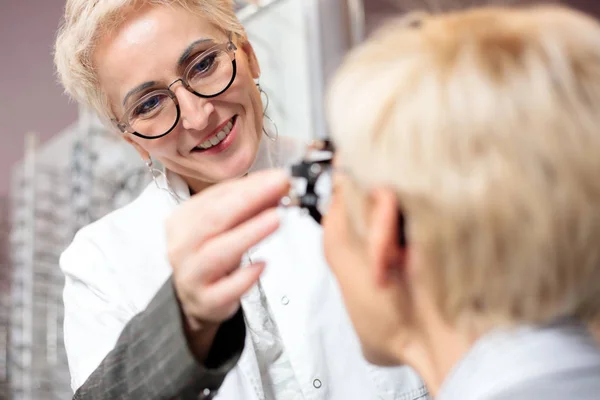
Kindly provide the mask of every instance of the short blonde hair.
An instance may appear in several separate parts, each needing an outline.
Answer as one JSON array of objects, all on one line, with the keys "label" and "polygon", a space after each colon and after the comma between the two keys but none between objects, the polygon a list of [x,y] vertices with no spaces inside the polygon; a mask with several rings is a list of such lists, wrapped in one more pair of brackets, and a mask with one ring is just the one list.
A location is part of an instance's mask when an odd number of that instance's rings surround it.
[{"label": "short blonde hair", "polygon": [[205,17],[222,30],[233,35],[235,39],[243,41],[247,39],[245,31],[235,14],[232,0],[71,0],[67,0],[64,19],[59,30],[55,46],[55,54],[54,59],[59,78],[67,93],[77,101],[93,109],[106,122],[110,121],[111,116],[106,96],[102,91],[99,85],[93,63],[94,50],[99,38],[117,29],[127,16],[128,12],[145,4],[178,6]]},{"label": "short blonde hair", "polygon": [[[453,323],[480,318],[507,323],[542,323],[564,316],[595,317],[600,301],[600,26],[592,17],[564,8],[546,6],[522,8],[484,8],[392,22],[349,56],[333,81],[329,94],[328,115],[332,135],[339,149],[340,161],[353,174],[357,187],[348,191],[363,200],[369,187],[384,185],[394,188],[407,218],[407,234],[427,266],[424,276],[444,317]],[[362,235],[360,209],[348,199],[354,228]]]}]

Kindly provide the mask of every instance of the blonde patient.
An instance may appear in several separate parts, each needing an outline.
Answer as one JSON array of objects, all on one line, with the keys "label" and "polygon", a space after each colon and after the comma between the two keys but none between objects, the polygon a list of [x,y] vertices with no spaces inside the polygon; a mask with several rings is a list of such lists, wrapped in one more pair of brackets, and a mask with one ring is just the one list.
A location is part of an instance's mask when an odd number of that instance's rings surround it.
[{"label": "blonde patient", "polygon": [[326,257],[338,281],[367,360],[380,365],[410,364],[424,379],[432,395],[439,399],[597,399],[600,392],[600,351],[585,326],[598,317],[600,293],[600,25],[590,17],[568,9],[548,6],[516,9],[484,8],[437,16],[404,19],[390,24],[347,58],[330,90],[328,117],[337,152],[334,193],[324,232]]}]

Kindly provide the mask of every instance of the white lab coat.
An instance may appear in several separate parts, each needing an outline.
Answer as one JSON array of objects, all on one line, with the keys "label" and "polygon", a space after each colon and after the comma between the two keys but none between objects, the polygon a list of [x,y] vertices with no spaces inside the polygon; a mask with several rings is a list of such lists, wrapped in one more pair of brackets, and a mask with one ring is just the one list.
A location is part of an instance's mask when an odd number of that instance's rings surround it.
[{"label": "white lab coat", "polygon": [[[345,310],[337,284],[325,262],[322,250],[320,226],[297,209],[282,210],[282,223],[280,229],[252,250],[252,260],[266,260],[267,267],[260,280],[292,367],[305,399],[342,400],[393,399],[410,400],[423,398],[425,390],[419,377],[409,368],[382,369],[369,365],[363,360],[358,341]],[[173,271],[167,260],[164,220],[178,204],[167,192],[152,184],[133,202],[81,230],[61,258],[61,267],[67,277],[64,292],[65,313],[64,332],[73,390],[79,388],[113,347],[126,323],[144,309]],[[252,341],[247,337],[245,348],[238,364],[227,377],[216,398],[224,400],[262,400],[264,396],[256,357]],[[264,140],[253,170],[280,165],[287,159],[297,157],[300,144],[291,138],[280,138],[275,142]],[[170,183],[180,197],[189,198],[189,191],[183,181],[174,174],[169,174]]]}]

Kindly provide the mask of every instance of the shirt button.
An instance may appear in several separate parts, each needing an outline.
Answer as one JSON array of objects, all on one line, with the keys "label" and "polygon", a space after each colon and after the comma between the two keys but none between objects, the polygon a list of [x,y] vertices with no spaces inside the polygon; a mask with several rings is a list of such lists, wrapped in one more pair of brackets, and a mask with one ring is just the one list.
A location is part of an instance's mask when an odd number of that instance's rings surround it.
[{"label": "shirt button", "polygon": [[288,305],[289,303],[289,298],[287,296],[283,296],[281,299],[281,303],[284,305]]},{"label": "shirt button", "polygon": [[315,379],[313,382],[313,384],[314,388],[318,389],[321,388],[322,384],[322,383],[319,379]]},{"label": "shirt button", "polygon": [[216,390],[212,391],[209,389],[207,388],[203,390],[199,397],[200,400],[211,400],[217,395],[217,391]]}]

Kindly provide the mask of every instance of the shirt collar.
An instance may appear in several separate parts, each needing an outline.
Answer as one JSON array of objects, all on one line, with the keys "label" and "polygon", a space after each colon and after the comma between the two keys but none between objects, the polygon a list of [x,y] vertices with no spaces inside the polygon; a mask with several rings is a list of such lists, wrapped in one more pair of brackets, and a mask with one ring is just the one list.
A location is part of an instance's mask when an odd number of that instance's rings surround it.
[{"label": "shirt collar", "polygon": [[453,399],[470,400],[490,397],[506,389],[527,381],[550,374],[560,373],[578,368],[593,367],[600,367],[600,351],[584,324],[571,320],[565,320],[558,323],[543,327],[526,326],[493,331],[479,339],[460,362],[454,368],[443,383],[436,400],[449,400]]}]

